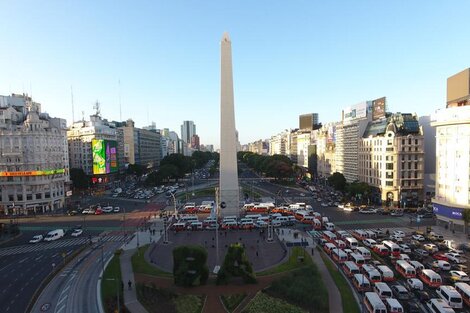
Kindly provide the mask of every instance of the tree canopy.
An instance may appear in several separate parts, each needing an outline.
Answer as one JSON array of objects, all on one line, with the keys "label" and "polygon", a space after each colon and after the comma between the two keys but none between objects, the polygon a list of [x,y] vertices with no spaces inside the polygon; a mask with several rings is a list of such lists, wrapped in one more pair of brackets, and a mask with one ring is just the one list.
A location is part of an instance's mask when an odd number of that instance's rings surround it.
[{"label": "tree canopy", "polygon": [[281,155],[272,155],[274,156],[261,155],[250,152],[238,152],[237,156],[240,161],[245,163],[249,167],[255,171],[275,178],[279,180],[287,179],[292,177],[294,173],[293,163],[287,156]]}]

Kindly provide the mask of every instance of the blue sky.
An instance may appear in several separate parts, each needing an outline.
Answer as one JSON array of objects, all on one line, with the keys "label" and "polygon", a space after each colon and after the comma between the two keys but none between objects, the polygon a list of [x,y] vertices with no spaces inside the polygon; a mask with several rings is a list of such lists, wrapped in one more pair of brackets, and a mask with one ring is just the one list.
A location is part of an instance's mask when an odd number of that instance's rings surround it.
[{"label": "blue sky", "polygon": [[122,119],[133,118],[139,128],[155,121],[158,128],[168,128],[179,132],[183,120],[194,120],[202,143],[219,145],[220,50],[219,41],[224,31],[229,31],[232,40],[236,120],[242,144],[271,136],[285,129],[297,127],[299,114],[318,112],[322,123],[339,120],[342,108],[386,95],[390,112],[410,112],[425,115],[445,106],[446,78],[470,66],[467,13],[470,11],[469,1],[220,1],[44,1],[0,0],[0,24],[2,43],[0,51],[0,94],[30,92],[50,115],[72,120],[70,85],[74,89],[75,119],[80,119],[83,110],[87,118],[93,111],[93,102],[101,101],[103,116],[111,120],[119,120],[119,79],[121,83]]}]

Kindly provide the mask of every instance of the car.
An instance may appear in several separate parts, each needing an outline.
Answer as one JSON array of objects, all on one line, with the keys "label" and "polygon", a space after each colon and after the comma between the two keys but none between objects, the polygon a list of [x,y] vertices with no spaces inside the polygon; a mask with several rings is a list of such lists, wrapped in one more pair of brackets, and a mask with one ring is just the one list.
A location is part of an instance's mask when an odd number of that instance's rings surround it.
[{"label": "car", "polygon": [[450,263],[446,262],[448,261],[439,260],[435,260],[437,261],[433,261],[432,264],[433,268],[436,268],[443,271],[449,271],[451,268]]},{"label": "car", "polygon": [[78,214],[78,211],[76,210],[70,210],[66,213],[70,216],[73,216]]},{"label": "car", "polygon": [[450,248],[448,252],[453,253],[459,254],[459,255],[463,257],[465,254],[463,250]]},{"label": "car", "polygon": [[99,215],[103,214],[103,210],[99,208],[97,208],[94,213],[95,215]]},{"label": "car", "polygon": [[419,241],[425,241],[425,237],[419,234],[414,234],[410,237],[413,239]]},{"label": "car", "polygon": [[448,252],[443,254],[448,258],[448,260],[452,262],[461,264],[462,263],[466,263],[466,259],[461,256],[461,255],[457,253]]},{"label": "car", "polygon": [[255,226],[258,228],[266,228],[268,227],[268,223],[262,220],[258,220],[257,222],[256,220]]},{"label": "car", "polygon": [[413,292],[415,297],[422,303],[429,300],[430,298],[430,297],[429,293],[423,290],[414,290]]},{"label": "car", "polygon": [[371,208],[362,208],[364,209],[361,209],[360,208],[359,213],[364,214],[373,214],[377,213],[377,209]]},{"label": "car", "polygon": [[72,237],[77,237],[83,234],[83,230],[78,228],[76,230],[75,228],[71,234]]},{"label": "car", "polygon": [[415,301],[408,301],[404,303],[405,312],[410,313],[420,313],[422,312],[420,307],[419,302]]},{"label": "car", "polygon": [[393,234],[388,238],[391,240],[399,244],[403,242],[403,237],[398,236],[394,234]]},{"label": "car", "polygon": [[448,260],[447,256],[443,253],[439,252],[440,253],[436,253],[432,255],[433,258],[437,260],[439,260],[448,261]]},{"label": "car", "polygon": [[425,243],[423,246],[424,249],[430,253],[434,253],[439,251],[438,247],[434,244],[430,243]]},{"label": "car", "polygon": [[465,272],[461,271],[452,270],[448,273],[450,274],[450,279],[455,282],[466,282],[466,283],[470,282],[470,278]]},{"label": "car", "polygon": [[114,207],[113,212],[115,213],[119,213],[120,211],[120,207]]},{"label": "car", "polygon": [[424,212],[426,213],[421,213],[416,216],[419,218],[433,218],[434,216],[434,214],[430,212]]},{"label": "car", "polygon": [[396,236],[397,237],[402,237],[402,238],[406,236],[405,232],[404,232],[400,230],[396,230],[394,231],[393,231],[392,235]]},{"label": "car", "polygon": [[423,284],[421,280],[417,278],[408,278],[406,281],[406,286],[410,291],[417,290],[423,290]]},{"label": "car", "polygon": [[405,244],[401,244],[399,245],[400,249],[400,252],[403,253],[411,253],[411,250],[409,246]]},{"label": "car", "polygon": [[457,263],[453,263],[455,264],[451,264],[451,269],[459,271],[462,271],[467,272],[468,268],[466,265]]},{"label": "car", "polygon": [[[107,206],[102,209],[103,213],[109,213],[113,212],[113,207],[111,206]],[[95,213],[96,215],[96,212]]]},{"label": "car", "polygon": [[429,256],[429,252],[425,251],[427,250],[419,249],[415,249],[414,252],[417,256],[418,255],[422,257],[426,257]]},{"label": "car", "polygon": [[43,240],[43,235],[35,235],[30,241],[29,239],[29,243],[37,243]]},{"label": "car", "polygon": [[397,217],[402,216],[404,215],[403,210],[392,210],[390,213],[391,216],[395,216]]},{"label": "car", "polygon": [[408,292],[406,288],[401,285],[397,284],[391,286],[391,289],[396,299],[397,298],[399,300],[409,300],[411,297],[410,293]]},{"label": "car", "polygon": [[84,214],[89,214],[90,209],[89,208],[85,208],[81,213]]}]

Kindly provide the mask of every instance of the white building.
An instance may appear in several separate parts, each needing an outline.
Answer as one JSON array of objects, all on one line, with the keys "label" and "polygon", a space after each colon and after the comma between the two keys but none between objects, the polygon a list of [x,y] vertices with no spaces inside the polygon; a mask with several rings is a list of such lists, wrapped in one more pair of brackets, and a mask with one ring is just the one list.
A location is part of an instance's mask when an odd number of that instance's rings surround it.
[{"label": "white building", "polygon": [[43,212],[64,207],[69,181],[68,149],[66,135],[66,120],[58,118],[50,118],[47,113],[41,113],[41,108],[39,103],[32,102],[31,98],[25,95],[14,95],[0,97],[0,209],[4,214],[19,213],[31,214],[39,211]]},{"label": "white building", "polygon": [[198,134],[196,132],[196,126],[193,121],[183,121],[183,123],[181,126],[181,140],[184,141],[186,145],[190,144],[191,143],[191,139],[194,135]]},{"label": "white building", "polygon": [[433,200],[433,208],[438,220],[438,224],[443,224],[448,225],[452,229],[462,230],[464,226],[463,218],[463,212],[470,209],[470,68],[465,70],[452,76],[447,79],[447,107],[436,111],[431,117],[431,126],[436,127],[436,182],[435,197]]}]

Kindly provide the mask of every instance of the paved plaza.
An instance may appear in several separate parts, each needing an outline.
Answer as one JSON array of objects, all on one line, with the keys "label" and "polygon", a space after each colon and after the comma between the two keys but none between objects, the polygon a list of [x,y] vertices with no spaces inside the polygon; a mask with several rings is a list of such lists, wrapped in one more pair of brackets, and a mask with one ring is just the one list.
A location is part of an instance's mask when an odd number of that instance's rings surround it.
[{"label": "paved plaza", "polygon": [[[239,231],[219,231],[218,242],[219,240],[219,260],[218,264],[221,265],[230,244],[239,242],[245,245],[247,255],[255,271],[260,271],[273,266],[283,261],[287,256],[287,251],[276,235],[272,244],[266,241],[267,236],[266,231],[262,233],[258,230],[249,231],[247,230]],[[177,233],[169,232],[169,244],[163,244],[163,238],[149,248],[149,261],[164,271],[172,272],[173,268],[173,261],[172,252],[174,248],[183,245],[199,245],[206,248],[208,252],[208,265],[211,272],[216,264],[216,238],[215,231],[185,231]]]}]

